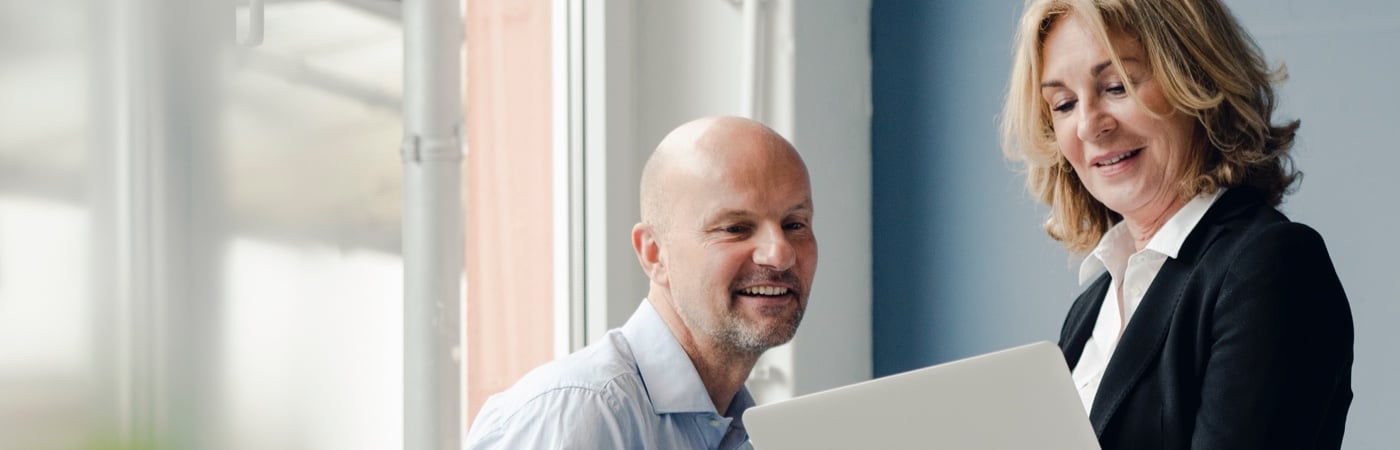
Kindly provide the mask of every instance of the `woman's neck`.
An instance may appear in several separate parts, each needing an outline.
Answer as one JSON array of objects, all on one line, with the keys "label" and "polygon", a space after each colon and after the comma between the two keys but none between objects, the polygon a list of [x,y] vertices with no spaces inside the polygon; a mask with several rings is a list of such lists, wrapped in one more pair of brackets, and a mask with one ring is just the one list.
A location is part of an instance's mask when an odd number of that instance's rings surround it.
[{"label": "woman's neck", "polygon": [[1188,203],[1191,199],[1181,196],[1175,196],[1160,202],[1164,205],[1155,208],[1150,206],[1141,208],[1139,213],[1130,215],[1124,214],[1124,221],[1130,235],[1133,239],[1135,252],[1143,250],[1164,224],[1168,221]]}]

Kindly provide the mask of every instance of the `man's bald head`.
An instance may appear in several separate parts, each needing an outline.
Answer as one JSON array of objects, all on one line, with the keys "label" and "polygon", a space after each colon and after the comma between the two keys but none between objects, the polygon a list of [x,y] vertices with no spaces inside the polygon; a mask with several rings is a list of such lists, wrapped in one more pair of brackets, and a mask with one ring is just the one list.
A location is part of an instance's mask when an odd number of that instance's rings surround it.
[{"label": "man's bald head", "polygon": [[751,361],[768,348],[791,340],[802,318],[817,263],[817,244],[813,226],[814,210],[808,171],[793,146],[771,129],[755,121],[733,117],[710,117],[683,124],[664,138],[643,169],[641,190],[642,222],[632,228],[632,243],[640,265],[651,281],[647,297],[690,355],[695,351]]},{"label": "man's bald head", "polygon": [[793,146],[780,135],[762,123],[744,118],[728,116],[717,116],[698,119],[681,125],[665,136],[644,165],[641,180],[641,221],[661,230],[668,228],[675,219],[667,207],[675,202],[683,178],[710,175],[722,176],[733,171],[752,170],[763,170],[773,164],[789,164],[799,169],[806,179],[806,167]]}]

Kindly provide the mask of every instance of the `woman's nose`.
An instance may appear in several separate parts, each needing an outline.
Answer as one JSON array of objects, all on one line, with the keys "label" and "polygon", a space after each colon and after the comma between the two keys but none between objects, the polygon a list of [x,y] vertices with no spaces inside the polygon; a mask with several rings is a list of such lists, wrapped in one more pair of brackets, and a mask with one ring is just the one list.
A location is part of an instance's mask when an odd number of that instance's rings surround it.
[{"label": "woman's nose", "polygon": [[1082,102],[1078,111],[1080,115],[1077,132],[1080,140],[1086,142],[1094,142],[1100,140],[1114,130],[1116,126],[1116,120],[1095,102]]}]

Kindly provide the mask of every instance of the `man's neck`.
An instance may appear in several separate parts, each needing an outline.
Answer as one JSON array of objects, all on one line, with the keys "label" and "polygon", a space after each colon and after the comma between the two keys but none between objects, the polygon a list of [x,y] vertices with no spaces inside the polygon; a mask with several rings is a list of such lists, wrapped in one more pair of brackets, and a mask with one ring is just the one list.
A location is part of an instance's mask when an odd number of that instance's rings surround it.
[{"label": "man's neck", "polygon": [[699,345],[687,346],[683,344],[683,347],[692,361],[719,414],[726,415],[731,403],[748,378],[758,358],[758,354],[741,353],[721,351],[714,345]]},{"label": "man's neck", "polygon": [[722,415],[726,414],[730,404],[743,385],[760,355],[746,352],[733,351],[715,343],[707,336],[692,333],[674,308],[669,297],[653,289],[648,298],[660,316],[677,340],[692,362],[718,413]]}]

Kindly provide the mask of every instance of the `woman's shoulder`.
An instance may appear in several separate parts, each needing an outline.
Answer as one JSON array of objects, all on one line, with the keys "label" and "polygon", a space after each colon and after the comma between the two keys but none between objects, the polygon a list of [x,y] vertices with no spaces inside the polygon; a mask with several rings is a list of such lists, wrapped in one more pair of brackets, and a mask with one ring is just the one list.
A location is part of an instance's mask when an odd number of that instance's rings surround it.
[{"label": "woman's shoulder", "polygon": [[1267,290],[1294,289],[1296,294],[1320,294],[1331,297],[1345,298],[1340,281],[1323,236],[1311,226],[1290,220],[1275,208],[1260,205],[1226,224],[1217,241],[1199,263],[1209,268],[1219,282],[1224,283],[1224,290]]},{"label": "woman's shoulder", "polygon": [[1314,252],[1321,250],[1325,255],[1325,246],[1322,236],[1313,228],[1305,224],[1293,221],[1277,208],[1267,205],[1256,191],[1246,187],[1232,188],[1217,202],[1214,222],[1223,227],[1224,233],[1220,234],[1211,253],[1222,255],[1244,256],[1248,253],[1268,253],[1273,251],[1296,250]]},{"label": "woman's shoulder", "polygon": [[1230,232],[1222,237],[1229,253],[1240,257],[1253,256],[1257,258],[1280,257],[1297,254],[1327,257],[1325,241],[1320,233],[1309,225],[1291,220],[1276,208],[1261,205],[1240,217],[1235,223],[1226,225]]}]

